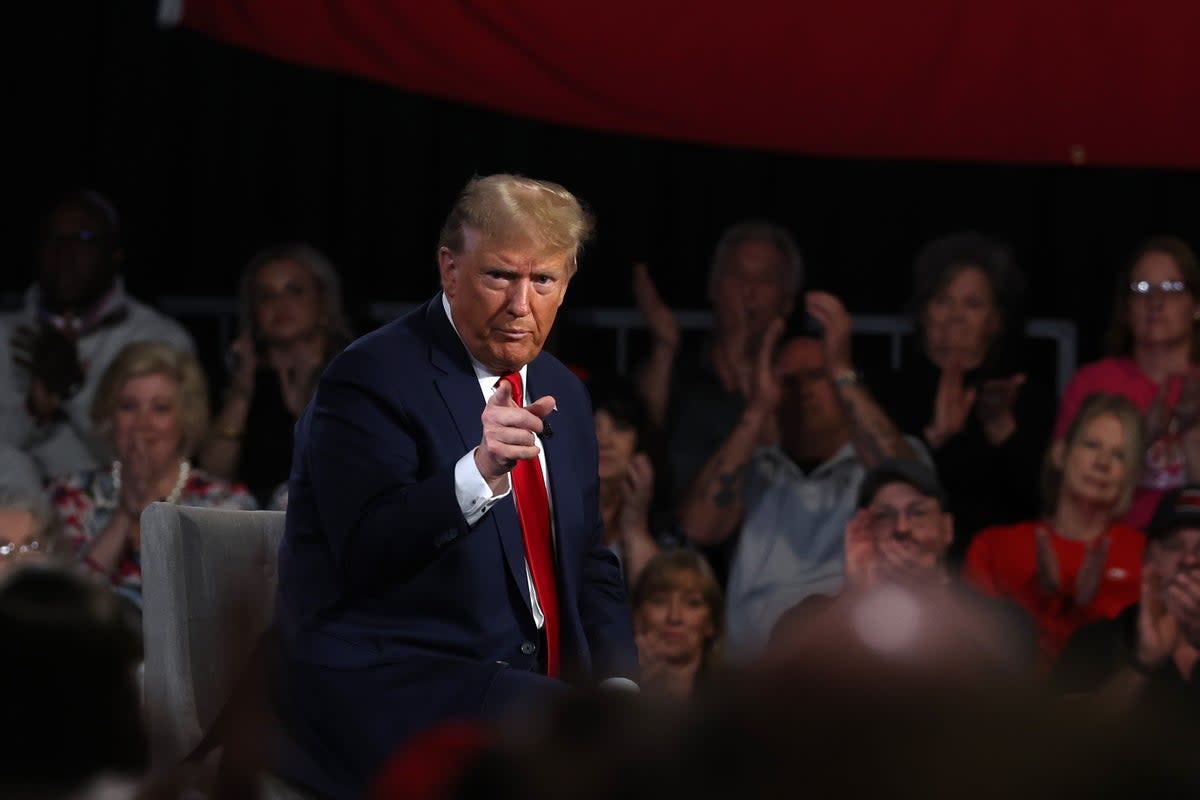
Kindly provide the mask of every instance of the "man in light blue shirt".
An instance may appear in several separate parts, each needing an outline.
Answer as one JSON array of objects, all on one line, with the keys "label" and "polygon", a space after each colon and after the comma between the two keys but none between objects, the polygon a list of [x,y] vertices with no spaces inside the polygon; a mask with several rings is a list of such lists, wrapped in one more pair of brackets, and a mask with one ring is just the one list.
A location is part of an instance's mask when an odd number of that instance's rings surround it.
[{"label": "man in light blue shirt", "polygon": [[859,484],[868,470],[885,457],[929,459],[919,443],[900,434],[862,384],[850,358],[851,319],[838,299],[826,293],[808,292],[805,298],[806,311],[823,327],[822,338],[793,338],[773,358],[774,346],[782,335],[783,321],[775,322],[764,342],[747,405],[737,426],[705,465],[685,500],[681,514],[683,528],[692,542],[710,547],[740,531],[727,589],[728,653],[735,659],[750,658],[763,650],[775,621],[788,608],[814,592],[835,592],[842,583],[842,533],[855,508]]}]

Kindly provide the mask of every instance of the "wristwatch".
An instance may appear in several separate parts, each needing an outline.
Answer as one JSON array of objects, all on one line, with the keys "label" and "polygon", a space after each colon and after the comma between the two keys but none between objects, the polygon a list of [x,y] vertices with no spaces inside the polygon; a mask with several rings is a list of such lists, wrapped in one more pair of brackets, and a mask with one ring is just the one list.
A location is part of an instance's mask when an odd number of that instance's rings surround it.
[{"label": "wristwatch", "polygon": [[861,377],[859,373],[852,368],[847,368],[839,371],[833,376],[832,380],[835,386],[842,387],[852,385],[857,385],[861,383]]}]

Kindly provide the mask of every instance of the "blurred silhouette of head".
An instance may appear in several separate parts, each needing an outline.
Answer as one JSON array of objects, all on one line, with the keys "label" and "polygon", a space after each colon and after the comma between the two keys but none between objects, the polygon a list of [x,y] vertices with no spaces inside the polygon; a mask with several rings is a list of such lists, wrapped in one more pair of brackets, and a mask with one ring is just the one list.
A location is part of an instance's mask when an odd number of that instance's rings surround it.
[{"label": "blurred silhouette of head", "polygon": [[50,796],[67,793],[103,773],[138,773],[145,767],[146,745],[135,673],[141,654],[140,637],[123,601],[106,588],[65,569],[25,563],[0,579],[0,640],[5,654],[0,660],[0,686],[5,687],[4,722],[0,727],[0,749],[6,766],[0,773],[0,796]]},{"label": "blurred silhouette of head", "polygon": [[112,287],[122,260],[122,253],[119,240],[119,221],[115,209],[107,199],[95,191],[81,189],[68,192],[58,200],[43,222],[37,249],[38,281],[42,303],[54,313],[79,313],[88,309],[101,299]]}]

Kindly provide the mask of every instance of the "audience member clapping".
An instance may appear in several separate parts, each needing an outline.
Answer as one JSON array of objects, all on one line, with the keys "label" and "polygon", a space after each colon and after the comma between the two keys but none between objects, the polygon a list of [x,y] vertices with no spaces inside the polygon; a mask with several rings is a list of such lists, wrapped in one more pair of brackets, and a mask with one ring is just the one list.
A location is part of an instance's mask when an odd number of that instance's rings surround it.
[{"label": "audience member clapping", "polygon": [[735,538],[737,542],[727,589],[728,641],[731,658],[750,658],[764,647],[778,616],[810,594],[837,591],[843,580],[842,543],[846,523],[854,513],[857,490],[865,473],[885,458],[927,458],[919,442],[901,435],[859,380],[850,358],[850,317],[838,299],[830,294],[810,291],[805,298],[806,307],[823,326],[822,339],[792,338],[774,356],[774,345],[784,329],[781,319],[771,325],[756,360],[755,385],[738,424],[704,466],[681,507],[680,524],[691,542],[709,547]]},{"label": "audience member clapping", "polygon": [[288,478],[293,447],[293,430],[297,417],[306,406],[322,369],[351,339],[343,306],[339,276],[328,258],[309,244],[281,244],[265,249],[252,258],[242,275],[239,295],[241,332],[231,348],[231,375],[222,406],[199,453],[199,464],[215,476],[243,481],[262,504],[267,506],[274,492]]},{"label": "audience member clapping", "polygon": [[1138,603],[1127,608],[1114,619],[1097,621],[1078,630],[1068,643],[1052,674],[1058,687],[1067,693],[1091,695],[1111,709],[1120,712],[1134,711],[1158,715],[1174,715],[1200,732],[1200,584],[1200,484],[1191,484],[1164,494],[1147,529],[1147,542]]},{"label": "audience member clapping", "polygon": [[642,400],[632,385],[612,376],[590,382],[588,386],[592,400],[599,455],[600,508],[605,527],[605,542],[621,557],[627,584],[634,585],[643,567],[658,551],[659,545],[654,529],[659,521],[654,513],[657,473],[658,438],[649,420]]},{"label": "audience member clapping", "polygon": [[724,610],[722,593],[709,565],[702,555],[692,550],[677,548],[662,551],[649,562],[634,586],[632,596],[634,631],[638,647],[641,673],[640,684],[644,690],[680,697],[691,696],[698,681],[717,666],[724,634]]},{"label": "audience member clapping", "polygon": [[37,250],[37,282],[26,292],[24,309],[0,316],[0,442],[18,447],[32,456],[44,477],[93,468],[103,461],[103,446],[94,432],[89,414],[101,375],[125,344],[140,341],[160,341],[191,352],[192,340],[179,324],[128,296],[119,273],[123,260],[117,212],[107,199],[93,191],[77,190],[57,201],[42,225]]},{"label": "audience member clapping", "polygon": [[116,457],[110,465],[53,479],[48,490],[74,549],[92,570],[107,577],[131,599],[140,601],[140,517],[147,505],[157,500],[184,505],[244,509],[256,508],[253,497],[243,488],[214,478],[189,465],[189,457],[204,432],[208,417],[207,389],[203,374],[193,356],[160,343],[144,342],[128,346],[114,360],[100,382],[91,414],[98,430],[104,433]]},{"label": "audience member clapping", "polygon": [[960,563],[973,536],[984,527],[1027,519],[1039,511],[1037,474],[1049,436],[1055,403],[1051,388],[1027,373],[1022,357],[1022,303],[1024,279],[1005,244],[974,232],[949,235],[926,244],[915,260],[913,293],[908,306],[916,324],[915,345],[900,371],[880,382],[879,396],[897,425],[905,432],[924,439],[949,496],[949,509],[955,516],[955,540],[950,549],[950,560]]},{"label": "audience member clapping", "polygon": [[679,498],[708,458],[735,427],[753,389],[758,354],[772,321],[785,319],[792,311],[804,280],[804,264],[792,234],[777,224],[761,221],[745,221],[727,228],[716,246],[708,276],[708,298],[714,310],[715,324],[712,335],[700,352],[679,354],[679,326],[670,310],[663,304],[645,266],[635,267],[634,294],[651,332],[651,352],[639,375],[639,384],[653,421],[668,431],[673,494]]},{"label": "audience member clapping", "polygon": [[[947,554],[955,534],[953,515],[947,511],[947,494],[932,469],[921,462],[895,459],[882,462],[866,475],[859,490],[857,511],[845,530],[845,586],[838,596],[812,595],[780,617],[772,636],[773,650],[787,650],[802,642],[818,615],[845,614],[844,607],[884,605],[889,593],[900,601],[891,634],[899,634],[905,623],[902,612],[906,591],[919,590],[927,601],[945,609],[947,615],[964,614],[986,620],[997,662],[1004,661],[1016,668],[1033,666],[1036,656],[1036,637],[1029,617],[1015,604],[985,596],[959,580],[947,563]],[[970,635],[975,645],[982,641],[975,630]]]},{"label": "audience member clapping", "polygon": [[1154,237],[1142,244],[1119,277],[1108,340],[1110,356],[1079,368],[1064,392],[1054,430],[1055,438],[1062,439],[1087,395],[1097,392],[1119,393],[1129,398],[1146,416],[1145,449],[1140,483],[1123,521],[1139,529],[1145,526],[1163,492],[1200,478],[1200,374],[1200,325],[1200,265],[1192,248],[1176,237]]},{"label": "audience member clapping", "polygon": [[21,563],[42,562],[64,555],[62,529],[54,510],[48,502],[43,492],[16,487],[0,486],[0,576]]},{"label": "audience member clapping", "polygon": [[1031,614],[1038,627],[1041,653],[1045,663],[1053,662],[1072,633],[1087,622],[1113,617],[1138,599],[1144,535],[1117,520],[1128,507],[1137,481],[1142,448],[1141,417],[1131,401],[1119,395],[1095,394],[1085,401],[1064,438],[1051,448],[1045,475],[1044,495],[1048,516],[1014,525],[989,528],[978,535],[968,551],[964,574],[966,579],[985,592],[1015,600]]}]

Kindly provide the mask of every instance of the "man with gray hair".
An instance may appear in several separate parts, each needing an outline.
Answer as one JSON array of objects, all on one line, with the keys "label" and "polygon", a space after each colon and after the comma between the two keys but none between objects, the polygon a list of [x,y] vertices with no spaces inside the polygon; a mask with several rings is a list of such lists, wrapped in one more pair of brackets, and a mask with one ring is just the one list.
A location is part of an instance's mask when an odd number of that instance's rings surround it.
[{"label": "man with gray hair", "polygon": [[[793,236],[784,227],[768,221],[750,220],[734,224],[724,231],[714,250],[707,281],[707,293],[714,312],[714,329],[700,350],[680,354],[680,328],[670,309],[662,302],[644,264],[635,266],[634,292],[651,334],[651,349],[638,377],[639,386],[654,421],[667,431],[672,500],[681,500],[702,468],[739,421],[754,387],[754,371],[769,327],[774,320],[785,321],[792,312],[805,282],[804,263]],[[723,577],[727,554],[711,553],[717,573]]]},{"label": "man with gray hair", "polygon": [[786,319],[793,310],[805,279],[804,263],[793,236],[784,227],[768,221],[752,220],[736,223],[725,230],[715,247],[707,278],[707,294],[715,315],[713,334],[700,353],[679,358],[680,337],[678,324],[669,308],[662,302],[644,264],[635,268],[634,292],[651,334],[651,350],[639,376],[639,385],[655,423],[669,427],[672,471],[677,496],[687,485],[738,419],[752,387],[754,370],[766,331],[774,319]]}]

